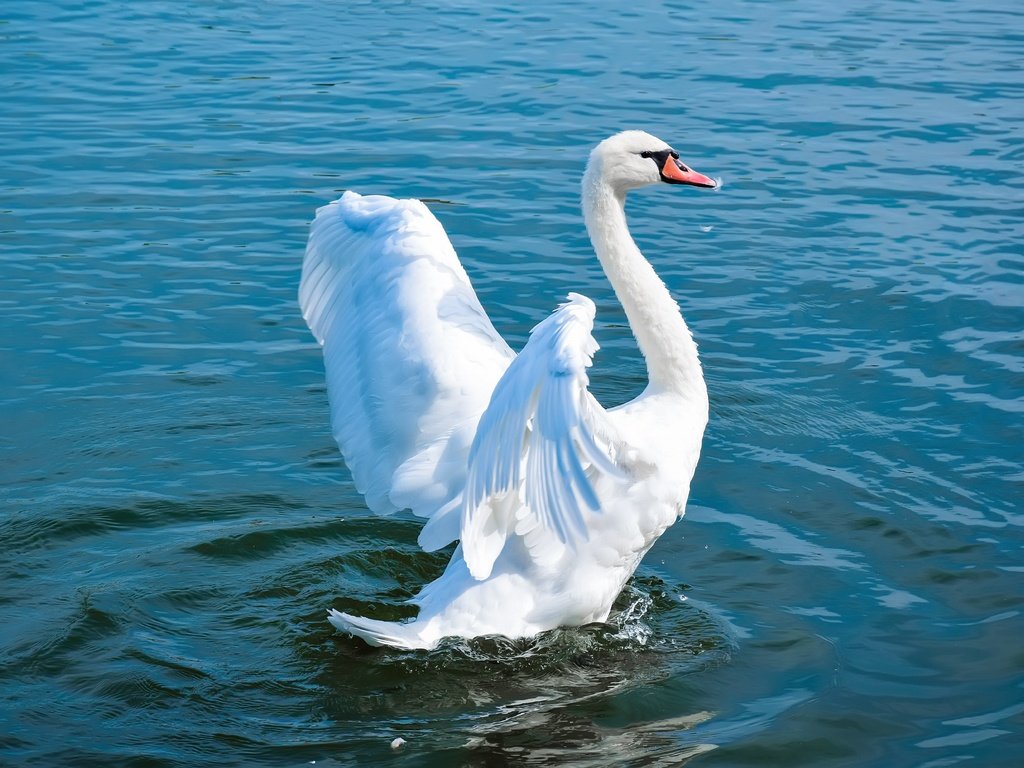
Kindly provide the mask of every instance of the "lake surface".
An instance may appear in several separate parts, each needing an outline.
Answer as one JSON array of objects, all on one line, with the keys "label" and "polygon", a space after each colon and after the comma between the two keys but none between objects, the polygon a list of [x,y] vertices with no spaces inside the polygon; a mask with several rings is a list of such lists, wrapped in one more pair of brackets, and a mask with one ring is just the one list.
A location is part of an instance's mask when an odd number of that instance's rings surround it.
[{"label": "lake surface", "polygon": [[[81,2],[18,0],[0,9],[0,527],[0,764],[44,766],[494,766],[505,765],[884,766],[1020,766],[1024,749],[1024,309],[1024,8],[1018,2],[563,3]],[[609,625],[549,633],[535,642],[452,642],[429,654],[375,650],[331,630],[328,606],[391,619],[410,614],[401,602],[440,572],[448,554],[418,551],[413,518],[376,518],[362,505],[330,436],[320,351],[303,324],[295,300],[308,224],[315,209],[347,189],[431,199],[496,326],[514,347],[572,289],[598,303],[593,391],[609,407],[639,393],[646,375],[623,316],[589,249],[578,209],[578,183],[590,147],[614,131],[635,126],[665,138],[697,169],[725,181],[718,194],[667,188],[634,193],[629,208],[635,237],[676,295],[701,347],[713,410],[687,513],[649,552]]]}]

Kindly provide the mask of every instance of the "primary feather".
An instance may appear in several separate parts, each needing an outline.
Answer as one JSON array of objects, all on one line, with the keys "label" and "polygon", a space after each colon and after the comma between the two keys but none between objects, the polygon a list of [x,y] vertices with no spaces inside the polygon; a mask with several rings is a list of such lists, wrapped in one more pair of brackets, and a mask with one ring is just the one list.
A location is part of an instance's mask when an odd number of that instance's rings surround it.
[{"label": "primary feather", "polygon": [[[609,438],[613,431],[605,413],[587,391],[588,379],[586,371],[598,346],[591,334],[595,310],[592,301],[578,294],[569,294],[569,300],[533,330],[529,342],[496,385],[489,405],[479,423],[469,458],[469,469],[462,505],[461,537],[464,557],[471,574],[478,579],[485,579],[518,518],[521,532],[539,525],[556,536],[560,544],[572,546],[587,534],[584,510],[598,512],[601,506],[588,473],[602,472],[610,476],[623,476],[612,457],[613,445]],[[494,505],[491,500],[522,495],[522,505]]]}]

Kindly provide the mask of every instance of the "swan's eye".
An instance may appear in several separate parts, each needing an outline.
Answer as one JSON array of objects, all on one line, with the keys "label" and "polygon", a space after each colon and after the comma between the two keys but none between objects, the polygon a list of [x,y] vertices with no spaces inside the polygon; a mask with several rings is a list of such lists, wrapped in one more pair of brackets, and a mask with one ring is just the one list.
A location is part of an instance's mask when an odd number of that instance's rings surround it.
[{"label": "swan's eye", "polygon": [[649,158],[653,157],[654,153],[650,151],[644,151],[639,154],[643,158]]}]

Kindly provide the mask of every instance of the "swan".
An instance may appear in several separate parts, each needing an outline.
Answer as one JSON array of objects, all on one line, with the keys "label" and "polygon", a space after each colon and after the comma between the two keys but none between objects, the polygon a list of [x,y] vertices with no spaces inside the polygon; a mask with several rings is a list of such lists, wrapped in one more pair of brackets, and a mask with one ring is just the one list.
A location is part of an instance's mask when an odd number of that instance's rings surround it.
[{"label": "swan", "polygon": [[459,540],[444,573],[410,600],[420,608],[416,619],[390,623],[329,610],[332,625],[375,646],[431,650],[443,637],[495,635],[524,639],[550,629],[605,621],[618,594],[652,544],[683,513],[708,416],[708,397],[695,343],[675,300],[630,236],[624,206],[628,190],[661,183],[716,189],[718,182],[687,167],[672,147],[648,133],[629,129],[604,140],[591,151],[582,183],[583,214],[596,255],[622,306],[647,367],[649,384],[636,399],[606,411],[589,392],[587,370],[598,347],[592,335],[595,303],[576,292],[534,328],[518,356],[499,336],[483,309],[441,224],[421,201],[347,193],[318,210],[310,230],[299,291],[301,313],[322,347],[333,434],[369,508],[380,515],[407,509],[426,520],[417,542],[429,552]]}]

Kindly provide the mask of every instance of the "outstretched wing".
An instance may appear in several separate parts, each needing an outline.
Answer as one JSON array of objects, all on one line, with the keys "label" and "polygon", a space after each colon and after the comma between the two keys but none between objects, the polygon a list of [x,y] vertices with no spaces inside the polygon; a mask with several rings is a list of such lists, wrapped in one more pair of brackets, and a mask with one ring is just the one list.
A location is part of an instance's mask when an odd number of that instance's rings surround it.
[{"label": "outstretched wing", "polygon": [[464,558],[474,578],[486,578],[510,533],[526,535],[540,527],[542,536],[533,537],[538,544],[548,546],[553,532],[560,544],[571,547],[575,541],[586,538],[585,510],[600,511],[600,504],[592,483],[598,474],[623,477],[625,473],[616,463],[617,438],[605,412],[587,389],[589,381],[586,371],[598,346],[592,335],[595,306],[587,297],[570,293],[567,302],[532,330],[528,343],[504,373],[480,421],[470,454],[468,475],[463,498],[461,536]]},{"label": "outstretched wing", "polygon": [[345,193],[340,199],[319,209],[312,225],[304,261],[299,297],[303,316],[323,350],[333,432],[360,491],[373,511],[386,514],[407,507],[419,516],[434,517],[425,546],[437,549],[458,537],[458,512],[450,509],[464,487],[468,453],[479,420],[497,382],[515,356],[490,323],[440,223],[420,201]]}]

